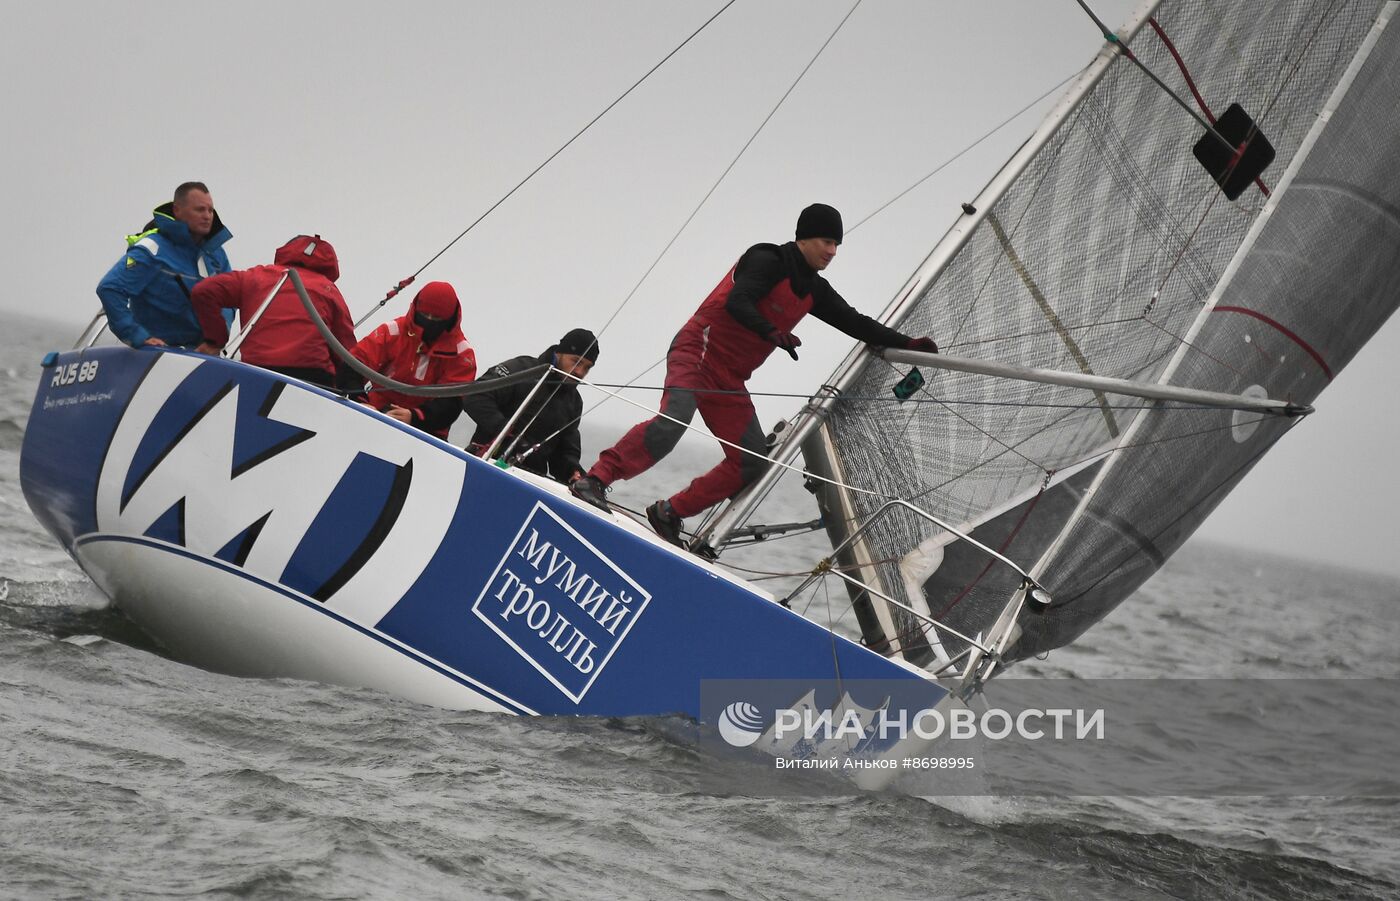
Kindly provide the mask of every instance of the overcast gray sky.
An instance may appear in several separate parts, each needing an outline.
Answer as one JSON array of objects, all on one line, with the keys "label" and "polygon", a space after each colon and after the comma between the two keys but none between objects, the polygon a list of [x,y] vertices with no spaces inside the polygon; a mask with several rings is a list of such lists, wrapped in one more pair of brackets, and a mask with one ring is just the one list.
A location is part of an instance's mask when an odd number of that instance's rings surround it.
[{"label": "overcast gray sky", "polygon": [[[268,262],[275,247],[298,232],[321,234],[338,248],[344,292],[357,316],[433,255],[723,4],[637,0],[531,3],[35,3],[0,0],[0,90],[7,133],[0,149],[7,284],[0,305],[80,323],[96,312],[95,283],[177,182],[203,179],[234,238],[226,247],[236,267]],[[745,246],[789,238],[797,210],[817,199],[837,206],[853,224],[1086,63],[1102,40],[1074,0],[865,0],[603,336],[598,381],[625,382],[660,360],[670,337]],[[465,303],[465,329],[483,364],[543,348],[575,325],[601,329],[849,8],[849,1],[741,0],[419,278],[451,281]],[[1400,325],[1392,321],[1320,398],[1317,412],[1267,457],[1199,533],[1220,540],[1400,574],[1395,520],[1400,484],[1390,464],[1400,435],[1393,392],[1400,379]],[[877,315],[972,196],[1040,119],[1044,103],[849,235],[827,276],[858,307]],[[808,392],[828,376],[850,341],[830,328],[808,323],[800,363],[776,355],[750,383],[755,391]],[[1123,22],[1137,2],[1098,0],[1093,7],[1112,25]],[[642,414],[614,400],[598,414],[623,426]],[[794,411],[796,400],[761,401],[765,422]],[[640,383],[659,384],[659,368]]]}]

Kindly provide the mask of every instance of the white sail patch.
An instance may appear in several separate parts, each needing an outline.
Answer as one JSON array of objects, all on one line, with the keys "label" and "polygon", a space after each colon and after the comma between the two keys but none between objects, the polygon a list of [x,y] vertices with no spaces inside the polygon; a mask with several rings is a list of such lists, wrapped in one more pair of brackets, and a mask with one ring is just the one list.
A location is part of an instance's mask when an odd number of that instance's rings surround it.
[{"label": "white sail patch", "polygon": [[[1242,444],[1251,438],[1265,417],[1257,412],[1240,410],[1235,410],[1232,415],[1232,425],[1231,432],[1234,442]],[[1265,398],[1269,396],[1267,390],[1255,383],[1240,393],[1244,396],[1255,398]]]}]

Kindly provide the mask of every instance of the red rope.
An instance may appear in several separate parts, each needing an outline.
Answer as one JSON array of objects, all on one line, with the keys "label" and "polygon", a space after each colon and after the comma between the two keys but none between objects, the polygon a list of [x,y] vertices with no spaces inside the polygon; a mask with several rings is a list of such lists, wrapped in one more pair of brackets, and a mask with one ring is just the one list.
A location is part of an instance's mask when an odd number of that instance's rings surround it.
[{"label": "red rope", "polygon": [[1333,379],[1333,372],[1321,354],[1299,335],[1272,318],[1260,312],[1247,308],[1236,306],[1218,306],[1212,309],[1211,313],[1234,313],[1248,316],[1256,319],[1270,326],[1291,341],[1310,356],[1321,369],[1329,382]]},{"label": "red rope", "polygon": [[[1177,64],[1188,87],[1202,112],[1213,126],[1216,122],[1216,118],[1199,91],[1182,57],[1164,30],[1154,17],[1149,17],[1148,21]],[[1247,141],[1236,147],[1235,155],[1228,168],[1232,170],[1237,165],[1247,146]],[[1260,177],[1255,179],[1255,183],[1267,198],[1271,193]]]},{"label": "red rope", "polygon": [[1162,41],[1176,62],[1183,76],[1186,83],[1198,105],[1213,126],[1216,122],[1216,118],[1201,95],[1188,70],[1187,66],[1172,42],[1155,18],[1148,18],[1149,23]]}]

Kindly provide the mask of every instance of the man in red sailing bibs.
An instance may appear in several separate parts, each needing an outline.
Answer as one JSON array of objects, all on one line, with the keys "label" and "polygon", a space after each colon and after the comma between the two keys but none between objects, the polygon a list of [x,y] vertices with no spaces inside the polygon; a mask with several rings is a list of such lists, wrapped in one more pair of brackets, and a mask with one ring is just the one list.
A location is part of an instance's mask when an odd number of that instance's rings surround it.
[{"label": "man in red sailing bibs", "polygon": [[800,340],[791,331],[808,312],[856,339],[875,345],[937,352],[933,339],[909,337],[855,310],[818,274],[830,264],[843,237],[840,212],[825,204],[813,204],[800,213],[794,241],[783,245],[759,244],[748,249],[675,337],[669,349],[661,415],[633,427],[616,445],[604,451],[585,477],[572,483],[572,494],[604,510],[609,509],[604,493],[612,482],[637,476],[673,450],[697,410],[712,433],[724,442],[724,460],[680,492],[647,508],[647,516],[660,536],[681,545],[681,521],[735,495],[767,468],[765,436],[744,383],[776,347],[796,358]]}]

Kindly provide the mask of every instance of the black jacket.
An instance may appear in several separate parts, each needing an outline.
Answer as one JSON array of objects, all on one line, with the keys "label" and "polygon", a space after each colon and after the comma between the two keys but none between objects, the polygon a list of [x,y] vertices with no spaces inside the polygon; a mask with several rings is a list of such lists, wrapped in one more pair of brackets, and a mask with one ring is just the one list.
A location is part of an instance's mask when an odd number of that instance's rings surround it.
[{"label": "black jacket", "polygon": [[[552,372],[514,424],[512,435],[503,441],[497,453],[503,452],[514,436],[523,433],[523,437],[515,446],[514,454],[526,456],[513,462],[533,472],[565,482],[580,468],[581,444],[579,425],[583,404],[576,382]],[[471,449],[478,454],[500,433],[516,410],[524,403],[536,382],[529,381],[461,397],[462,408],[478,426],[471,439]],[[537,357],[519,356],[493,366],[478,377],[480,383],[552,362],[556,349],[552,347]]]},{"label": "black jacket", "polygon": [[904,348],[911,338],[852,308],[818,272],[809,266],[796,242],[781,245],[759,244],[748,249],[736,264],[733,288],[726,302],[725,310],[745,327],[765,338],[773,326],[756,310],[756,304],[784,279],[789,279],[794,294],[800,297],[812,294],[810,315],[831,325],[853,338],[873,345]]}]

